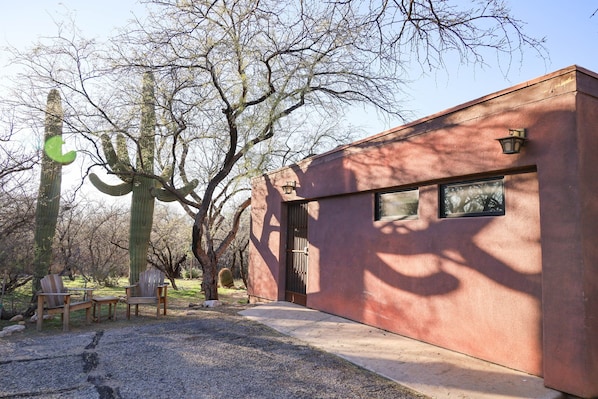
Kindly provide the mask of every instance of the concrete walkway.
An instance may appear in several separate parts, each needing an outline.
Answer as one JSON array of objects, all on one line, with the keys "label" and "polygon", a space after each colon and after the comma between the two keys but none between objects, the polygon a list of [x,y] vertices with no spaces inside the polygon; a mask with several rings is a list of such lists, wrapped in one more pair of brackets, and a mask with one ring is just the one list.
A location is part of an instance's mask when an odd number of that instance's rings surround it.
[{"label": "concrete walkway", "polygon": [[542,378],[530,375],[427,344],[342,318],[286,302],[275,302],[261,305],[239,312],[243,316],[268,326],[282,333],[299,339],[326,352],[333,353],[353,363],[399,383],[432,398],[444,399],[465,398],[478,399],[556,399],[565,397],[562,393],[544,387]]}]

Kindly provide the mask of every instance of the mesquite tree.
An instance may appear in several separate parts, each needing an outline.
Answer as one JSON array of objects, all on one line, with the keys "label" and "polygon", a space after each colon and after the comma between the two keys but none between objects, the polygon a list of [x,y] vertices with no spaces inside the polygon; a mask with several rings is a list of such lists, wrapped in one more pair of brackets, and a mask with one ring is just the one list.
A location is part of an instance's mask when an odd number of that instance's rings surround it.
[{"label": "mesquite tree", "polygon": [[[32,184],[34,174],[33,167],[38,163],[40,154],[31,148],[26,146],[25,132],[15,132],[14,113],[10,110],[1,105],[0,110],[0,246],[0,274],[5,294],[24,285],[31,280],[33,259],[33,233],[35,229],[36,185]],[[1,310],[6,311],[5,307],[0,307]]]},{"label": "mesquite tree", "polygon": [[80,276],[86,281],[105,286],[114,286],[119,277],[128,275],[129,266],[128,241],[129,209],[126,204],[116,202],[107,204],[105,197],[93,195],[94,199],[84,198],[62,198],[61,210],[56,231],[55,246],[55,259],[62,269],[59,273],[73,278],[75,274]]},{"label": "mesquite tree", "polygon": [[[169,105],[172,118],[199,144],[205,142],[216,143],[218,157],[207,167],[211,174],[194,200],[193,251],[203,268],[205,297],[217,299],[217,260],[234,237],[239,223],[233,223],[230,233],[219,242],[213,240],[219,198],[238,175],[238,167],[261,169],[264,157],[272,152],[270,145],[291,118],[305,109],[333,110],[334,106],[362,102],[370,103],[382,111],[397,113],[395,91],[400,82],[405,47],[424,50],[426,63],[431,63],[446,50],[456,47],[476,57],[481,46],[490,45],[501,51],[514,49],[501,47],[500,41],[487,43],[497,38],[486,35],[478,36],[489,22],[506,29],[514,26],[498,2],[486,1],[486,6],[466,13],[434,1],[389,1],[380,3],[361,1],[188,1],[160,0],[151,2],[161,7],[143,28],[132,32],[126,40],[130,45],[120,55],[130,64],[144,64],[144,57],[151,53],[151,66],[177,78],[178,84],[170,90]],[[191,128],[193,115],[206,117],[210,124]],[[248,201],[238,204],[233,220],[237,221]],[[529,40],[516,29],[517,44]],[[192,174],[192,166],[186,164],[185,174]]]},{"label": "mesquite tree", "polygon": [[[178,195],[178,199],[193,218],[192,249],[204,272],[203,286],[207,299],[217,299],[217,262],[232,241],[239,227],[240,215],[249,204],[248,178],[282,164],[338,144],[334,139],[343,130],[322,128],[322,121],[339,121],[349,106],[356,104],[367,104],[382,112],[401,116],[403,87],[415,62],[418,74],[441,67],[454,53],[464,62],[484,63],[491,51],[511,57],[526,47],[542,52],[541,42],[524,34],[522,22],[514,18],[502,0],[481,0],[469,2],[422,0],[342,1],[300,0],[148,0],[148,17],[136,20],[111,39],[101,51],[98,42],[72,39],[70,35],[60,35],[47,45],[40,44],[31,52],[15,55],[26,71],[34,70],[34,76],[46,78],[70,92],[69,98],[72,103],[72,128],[88,135],[99,130],[98,123],[106,129],[127,125],[118,121],[128,101],[114,102],[127,96],[126,83],[141,71],[152,70],[156,78],[158,112],[156,134],[161,144],[156,147],[156,163],[173,165],[177,179],[185,185],[194,177],[200,181],[188,199]],[[174,181],[151,175],[175,196]],[[230,215],[231,223],[221,223],[225,215]],[[142,170],[134,169],[130,173],[146,175]],[[102,91],[93,92],[101,84]]]},{"label": "mesquite tree", "polygon": [[165,273],[166,278],[168,278],[173,289],[178,290],[175,279],[180,278],[189,254],[191,227],[188,222],[188,216],[177,212],[173,212],[165,207],[160,207],[157,211],[151,238],[148,262],[154,267]]}]

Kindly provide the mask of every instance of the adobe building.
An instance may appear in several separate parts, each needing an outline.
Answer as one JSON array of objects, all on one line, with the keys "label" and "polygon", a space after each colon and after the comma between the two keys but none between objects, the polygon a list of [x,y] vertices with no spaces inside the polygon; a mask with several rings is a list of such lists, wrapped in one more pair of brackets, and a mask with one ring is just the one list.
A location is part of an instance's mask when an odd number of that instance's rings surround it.
[{"label": "adobe building", "polygon": [[[252,195],[252,223],[248,290],[252,301],[290,301],[542,377],[547,387],[587,398],[598,394],[598,74],[573,66],[314,157],[254,179]],[[498,138],[508,137],[521,147],[502,150]]]}]

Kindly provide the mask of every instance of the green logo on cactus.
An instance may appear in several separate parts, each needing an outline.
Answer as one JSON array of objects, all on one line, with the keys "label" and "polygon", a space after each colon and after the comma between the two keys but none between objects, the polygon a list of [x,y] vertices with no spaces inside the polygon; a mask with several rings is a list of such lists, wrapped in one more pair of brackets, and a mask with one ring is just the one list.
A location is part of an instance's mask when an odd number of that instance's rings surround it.
[{"label": "green logo on cactus", "polygon": [[62,145],[66,143],[63,141],[61,136],[54,136],[45,141],[44,150],[48,157],[55,161],[64,165],[68,165],[74,161],[76,157],[76,151],[70,151],[65,154],[62,153]]}]

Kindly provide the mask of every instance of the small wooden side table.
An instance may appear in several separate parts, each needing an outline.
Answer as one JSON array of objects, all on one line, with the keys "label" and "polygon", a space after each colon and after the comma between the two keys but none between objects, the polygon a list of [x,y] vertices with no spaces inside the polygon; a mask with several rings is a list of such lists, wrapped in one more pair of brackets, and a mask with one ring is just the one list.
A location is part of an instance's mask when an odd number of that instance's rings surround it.
[{"label": "small wooden side table", "polygon": [[[109,307],[108,318],[112,320],[116,320],[116,308],[119,301],[119,297],[109,296],[98,296],[92,298],[93,306],[93,319],[100,323],[101,321],[101,308],[102,304],[108,304]],[[96,317],[96,308],[97,306],[98,313],[97,320]],[[112,305],[114,305],[114,310],[112,309]]]}]

